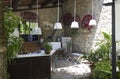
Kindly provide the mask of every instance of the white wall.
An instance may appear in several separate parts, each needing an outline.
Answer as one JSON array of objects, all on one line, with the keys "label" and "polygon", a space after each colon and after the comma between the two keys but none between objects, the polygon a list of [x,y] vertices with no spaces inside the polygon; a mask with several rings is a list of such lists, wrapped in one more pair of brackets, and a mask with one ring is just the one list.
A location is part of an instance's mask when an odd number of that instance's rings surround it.
[{"label": "white wall", "polygon": [[116,32],[116,41],[120,41],[120,0],[116,0],[115,5],[115,16],[116,20],[115,18],[116,22],[115,20],[116,26],[116,30],[115,28]]}]

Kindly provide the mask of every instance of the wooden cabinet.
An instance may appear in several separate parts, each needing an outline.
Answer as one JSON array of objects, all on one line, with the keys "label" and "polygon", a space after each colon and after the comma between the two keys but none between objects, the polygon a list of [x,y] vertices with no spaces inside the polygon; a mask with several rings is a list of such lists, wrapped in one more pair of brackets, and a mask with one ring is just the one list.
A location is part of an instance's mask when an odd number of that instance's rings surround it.
[{"label": "wooden cabinet", "polygon": [[15,58],[13,62],[8,66],[8,71],[10,74],[10,79],[52,79],[54,71],[55,66],[54,61],[54,53],[51,55],[43,56],[27,57],[19,58]]}]

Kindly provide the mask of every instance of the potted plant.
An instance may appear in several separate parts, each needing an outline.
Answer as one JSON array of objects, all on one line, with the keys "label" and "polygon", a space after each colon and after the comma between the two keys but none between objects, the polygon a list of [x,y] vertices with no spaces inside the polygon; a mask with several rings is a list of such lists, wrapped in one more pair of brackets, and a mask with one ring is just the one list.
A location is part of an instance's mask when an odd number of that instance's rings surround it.
[{"label": "potted plant", "polygon": [[52,51],[52,46],[49,42],[45,42],[43,45],[44,49],[46,54],[50,54],[51,49]]}]

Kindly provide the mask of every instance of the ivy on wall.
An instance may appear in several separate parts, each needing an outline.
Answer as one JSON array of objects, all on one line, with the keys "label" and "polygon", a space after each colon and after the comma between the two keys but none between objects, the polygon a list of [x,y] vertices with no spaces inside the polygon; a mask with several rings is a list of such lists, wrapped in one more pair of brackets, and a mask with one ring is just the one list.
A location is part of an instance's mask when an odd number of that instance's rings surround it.
[{"label": "ivy on wall", "polygon": [[6,58],[6,47],[4,46],[5,44],[4,45],[5,41],[4,43],[5,38],[3,37],[5,37],[4,32],[3,19],[3,11],[2,4],[2,0],[0,0],[0,79],[7,79],[7,75],[6,77],[7,73],[7,68],[6,70],[7,66],[6,63],[7,65]]},{"label": "ivy on wall", "polygon": [[19,16],[15,15],[13,11],[12,12],[12,8],[5,8],[4,11],[4,20],[5,34],[7,39],[6,43],[7,41],[7,58],[9,62],[12,56],[13,57],[14,56],[20,51],[22,42],[23,41],[22,38],[18,37],[13,35],[13,33],[16,27],[17,29],[19,25],[21,20],[23,19]]},{"label": "ivy on wall", "polygon": [[0,0],[0,6],[2,2],[1,0]]}]

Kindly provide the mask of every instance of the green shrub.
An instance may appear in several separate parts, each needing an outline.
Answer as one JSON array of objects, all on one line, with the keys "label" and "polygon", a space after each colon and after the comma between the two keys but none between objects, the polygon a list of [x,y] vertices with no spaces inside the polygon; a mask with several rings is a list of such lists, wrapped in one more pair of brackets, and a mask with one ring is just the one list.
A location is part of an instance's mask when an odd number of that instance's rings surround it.
[{"label": "green shrub", "polygon": [[93,75],[94,79],[112,79],[112,75],[111,68],[112,70],[111,66],[111,62],[108,60],[103,60],[105,61],[101,61],[97,63],[95,63],[95,67],[93,71]]},{"label": "green shrub", "polygon": [[95,50],[91,50],[91,52],[85,55],[84,54],[84,58],[85,58],[91,62],[94,63],[104,60],[108,60],[109,58],[109,50],[111,46],[111,36],[108,34],[104,32],[102,32],[102,33],[104,37],[104,39],[97,43],[96,42],[97,49]]},{"label": "green shrub", "polygon": [[90,50],[92,51],[88,54],[83,56],[85,57],[83,58],[85,58],[91,62],[93,67],[92,71],[94,79],[111,79],[112,75],[110,74],[112,74],[111,69],[111,63],[109,58],[110,54],[109,56],[110,51],[109,51],[111,47],[111,35],[108,34],[104,32],[102,32],[102,33],[104,37],[104,39],[99,41],[100,42],[96,43],[97,49],[95,50]]}]

